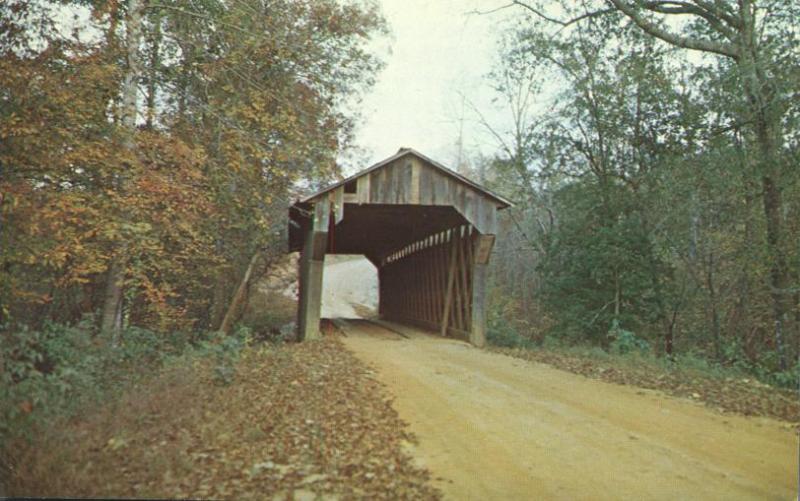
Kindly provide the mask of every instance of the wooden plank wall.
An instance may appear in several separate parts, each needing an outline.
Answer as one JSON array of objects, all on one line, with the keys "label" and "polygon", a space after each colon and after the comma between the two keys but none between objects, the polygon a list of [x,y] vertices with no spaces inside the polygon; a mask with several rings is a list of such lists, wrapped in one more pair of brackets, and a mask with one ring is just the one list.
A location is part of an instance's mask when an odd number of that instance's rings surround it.
[{"label": "wooden plank wall", "polygon": [[385,258],[379,270],[380,278],[380,313],[384,318],[417,325],[450,336],[469,340],[472,326],[472,285],[474,261],[473,257],[474,241],[479,234],[469,225],[463,225],[434,235],[409,245]]},{"label": "wooden plank wall", "polygon": [[[483,234],[496,234],[496,202],[472,188],[415,157],[403,157],[375,171],[365,174],[356,181],[357,186],[355,194],[341,195],[341,201],[346,203],[444,206],[453,206],[469,222]],[[325,193],[320,196],[319,200],[326,199],[329,195]]]}]

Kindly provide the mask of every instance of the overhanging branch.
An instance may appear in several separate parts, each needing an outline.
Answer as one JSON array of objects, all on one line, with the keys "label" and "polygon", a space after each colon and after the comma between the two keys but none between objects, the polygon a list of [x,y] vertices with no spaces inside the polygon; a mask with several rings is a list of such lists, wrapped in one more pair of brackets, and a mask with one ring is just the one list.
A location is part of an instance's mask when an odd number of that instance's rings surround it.
[{"label": "overhanging branch", "polygon": [[702,6],[703,2],[698,2],[692,3],[684,1],[670,0],[652,0],[641,3],[642,7],[653,12],[672,15],[679,14],[694,15],[702,18],[718,32],[730,40],[734,40],[736,33],[732,29],[724,24],[723,19],[714,10],[710,10]]},{"label": "overhanging branch", "polygon": [[545,13],[529,4],[519,0],[513,0],[511,5],[517,5],[527,10],[542,19],[548,22],[560,25],[564,28],[582,20],[607,14],[615,11],[616,9],[612,8],[600,9],[601,10],[587,12],[573,18],[564,20],[546,15]]},{"label": "overhanging branch", "polygon": [[[680,35],[672,32],[660,27],[644,18],[641,14],[641,9],[646,7],[646,3],[636,0],[635,5],[631,5],[624,0],[606,0],[610,3],[618,10],[624,14],[640,28],[647,33],[659,39],[677,47],[717,54],[735,59],[739,58],[738,51],[731,45],[718,42]],[[680,3],[678,2],[665,2],[668,3]],[[653,2],[656,3],[665,3],[663,2]]]}]

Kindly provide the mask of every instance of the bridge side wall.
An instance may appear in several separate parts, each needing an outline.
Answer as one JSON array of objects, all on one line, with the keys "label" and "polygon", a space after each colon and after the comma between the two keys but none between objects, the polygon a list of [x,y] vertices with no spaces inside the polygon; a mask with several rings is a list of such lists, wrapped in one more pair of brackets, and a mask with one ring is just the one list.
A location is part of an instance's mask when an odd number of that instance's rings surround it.
[{"label": "bridge side wall", "polygon": [[439,332],[443,335],[468,340],[476,346],[484,346],[485,339],[486,308],[485,304],[486,266],[494,239],[493,235],[482,235],[468,224],[429,237],[406,247],[385,258],[379,271],[380,281],[380,315],[386,319],[415,325]]}]

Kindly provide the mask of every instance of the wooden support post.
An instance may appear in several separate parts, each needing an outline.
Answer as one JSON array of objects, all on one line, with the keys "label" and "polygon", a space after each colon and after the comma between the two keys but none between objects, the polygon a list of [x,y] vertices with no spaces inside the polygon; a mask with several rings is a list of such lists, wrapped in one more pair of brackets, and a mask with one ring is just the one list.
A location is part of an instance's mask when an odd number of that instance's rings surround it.
[{"label": "wooden support post", "polygon": [[320,201],[315,205],[313,218],[307,232],[300,259],[300,280],[298,312],[298,334],[299,340],[317,339],[321,336],[319,331],[321,306],[324,260],[327,244],[327,231],[329,223],[330,205],[327,201]]},{"label": "wooden support post", "polygon": [[484,347],[486,339],[486,297],[487,275],[487,265],[495,239],[495,235],[484,235],[476,234],[474,238],[472,276],[472,309],[470,337],[470,343],[478,347]]},{"label": "wooden support post", "polygon": [[454,282],[456,274],[456,270],[458,242],[455,230],[452,230],[450,243],[452,247],[452,253],[450,258],[446,290],[444,296],[444,306],[443,310],[441,328],[440,332],[442,336],[447,336],[447,332],[450,314],[451,305],[453,294]]},{"label": "wooden support post", "polygon": [[485,345],[486,335],[485,331],[486,327],[486,313],[485,296],[487,276],[487,265],[475,263],[473,267],[472,288],[472,312],[470,336],[469,340],[471,344],[477,347],[482,347]]},{"label": "wooden support post", "polygon": [[387,282],[387,271],[385,266],[378,267],[376,264],[378,279],[378,314],[381,319],[387,319],[387,303],[388,299]]}]

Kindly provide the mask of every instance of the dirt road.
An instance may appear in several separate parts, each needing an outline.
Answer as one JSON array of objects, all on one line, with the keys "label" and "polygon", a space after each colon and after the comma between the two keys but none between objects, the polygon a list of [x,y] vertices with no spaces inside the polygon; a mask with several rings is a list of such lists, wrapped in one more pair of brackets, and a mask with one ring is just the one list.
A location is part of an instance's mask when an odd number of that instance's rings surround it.
[{"label": "dirt road", "polygon": [[344,344],[375,369],[378,377],[396,398],[394,406],[420,440],[413,453],[429,468],[448,499],[796,499],[797,437],[786,424],[766,419],[722,415],[695,403],[636,388],[605,383],[533,363],[475,349],[465,343],[433,337],[403,327],[405,337],[368,322],[348,322]]},{"label": "dirt road", "polygon": [[376,268],[367,259],[359,256],[344,256],[332,255],[326,257],[323,285],[321,315],[326,318],[340,317],[349,318],[363,318],[364,313],[377,311],[378,302],[378,281]]}]

